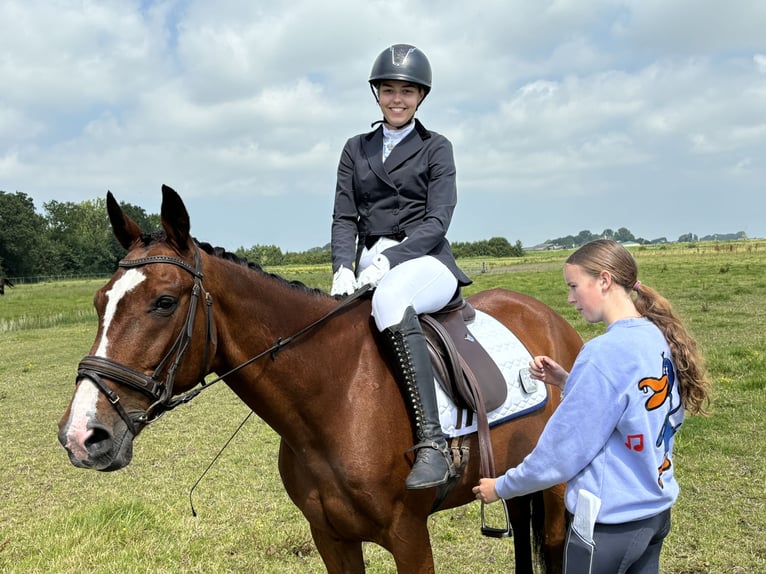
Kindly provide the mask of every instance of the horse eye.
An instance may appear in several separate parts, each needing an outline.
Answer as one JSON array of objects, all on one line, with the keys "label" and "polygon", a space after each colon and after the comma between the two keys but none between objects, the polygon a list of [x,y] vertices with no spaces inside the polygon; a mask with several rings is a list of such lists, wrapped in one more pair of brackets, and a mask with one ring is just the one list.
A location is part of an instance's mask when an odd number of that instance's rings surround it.
[{"label": "horse eye", "polygon": [[169,311],[173,310],[176,306],[177,302],[176,298],[169,296],[162,296],[157,299],[156,304],[156,309],[163,311]]}]

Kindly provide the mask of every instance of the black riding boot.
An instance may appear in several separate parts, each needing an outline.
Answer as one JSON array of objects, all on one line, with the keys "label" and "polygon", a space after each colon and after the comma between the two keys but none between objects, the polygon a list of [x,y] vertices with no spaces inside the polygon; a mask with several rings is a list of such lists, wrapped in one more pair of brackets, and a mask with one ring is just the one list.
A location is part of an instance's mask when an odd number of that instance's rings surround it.
[{"label": "black riding boot", "polygon": [[383,338],[389,346],[394,360],[394,372],[398,380],[414,423],[417,444],[412,448],[417,451],[413,467],[406,481],[406,488],[411,489],[424,489],[444,484],[450,477],[455,475],[455,470],[446,441],[441,429],[434,386],[434,377],[425,338],[413,307],[408,307],[400,324],[383,330]]}]

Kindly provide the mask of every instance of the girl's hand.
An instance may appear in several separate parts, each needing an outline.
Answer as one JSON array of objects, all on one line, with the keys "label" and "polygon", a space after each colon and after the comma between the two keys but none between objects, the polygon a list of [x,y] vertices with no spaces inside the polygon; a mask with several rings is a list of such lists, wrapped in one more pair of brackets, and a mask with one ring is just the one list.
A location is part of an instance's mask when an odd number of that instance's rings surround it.
[{"label": "girl's hand", "polygon": [[498,501],[500,499],[495,490],[495,485],[496,479],[492,478],[482,478],[477,486],[473,487],[472,491],[475,495],[476,499],[489,504]]},{"label": "girl's hand", "polygon": [[559,387],[563,387],[568,377],[569,373],[561,366],[548,356],[541,355],[533,358],[529,365],[530,374],[532,378]]}]

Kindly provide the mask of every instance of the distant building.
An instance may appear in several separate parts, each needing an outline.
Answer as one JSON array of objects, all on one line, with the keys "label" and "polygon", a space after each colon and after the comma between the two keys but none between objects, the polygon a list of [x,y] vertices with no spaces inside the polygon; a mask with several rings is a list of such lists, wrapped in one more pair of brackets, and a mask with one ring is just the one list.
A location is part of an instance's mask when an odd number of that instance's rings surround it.
[{"label": "distant building", "polygon": [[544,251],[557,250],[564,249],[564,246],[557,244],[549,242],[543,242],[545,243],[538,244],[534,246],[528,247],[524,247],[524,251]]}]

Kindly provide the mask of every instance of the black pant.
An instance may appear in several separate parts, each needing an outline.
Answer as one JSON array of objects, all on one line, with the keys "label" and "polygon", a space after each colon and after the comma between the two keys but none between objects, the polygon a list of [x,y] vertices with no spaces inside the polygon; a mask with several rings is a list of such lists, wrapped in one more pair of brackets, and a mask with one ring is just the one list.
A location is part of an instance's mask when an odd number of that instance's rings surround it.
[{"label": "black pant", "polygon": [[566,541],[564,570],[566,574],[659,574],[661,546],[671,527],[670,508],[655,516],[646,519],[620,524],[595,524],[593,543],[586,542],[570,525]]}]

